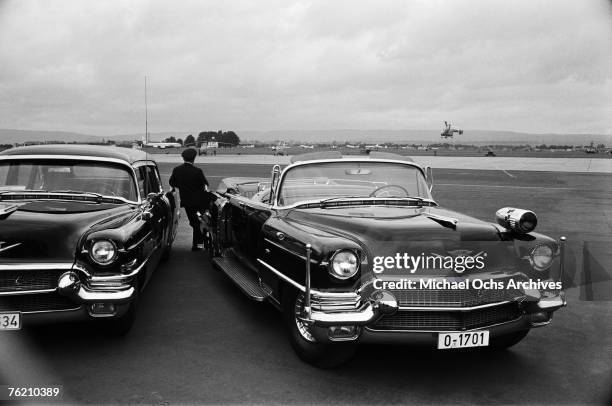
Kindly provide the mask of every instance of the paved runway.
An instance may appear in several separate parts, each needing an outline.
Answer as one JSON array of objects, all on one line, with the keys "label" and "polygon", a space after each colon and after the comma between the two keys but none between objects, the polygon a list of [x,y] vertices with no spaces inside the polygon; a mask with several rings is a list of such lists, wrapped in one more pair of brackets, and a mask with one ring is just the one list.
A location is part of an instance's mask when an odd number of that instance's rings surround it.
[{"label": "paved runway", "polygon": [[[417,156],[413,158],[417,163],[439,169],[457,169],[519,171],[543,171],[585,173],[612,173],[612,159],[570,158],[540,158],[518,157],[451,157]],[[266,164],[271,165],[276,164],[287,165],[290,160],[290,156],[276,156],[271,155],[231,155],[199,156],[196,162],[212,164]],[[183,162],[179,154],[155,154],[151,155],[157,162],[176,163]]]},{"label": "paved runway", "polygon": [[[568,307],[558,311],[550,326],[533,330],[526,339],[511,350],[499,353],[483,351],[440,352],[422,348],[387,346],[362,346],[350,364],[335,370],[318,370],[303,363],[295,356],[286,338],[280,315],[271,305],[252,303],[219,272],[210,267],[204,254],[190,252],[190,235],[184,217],[171,259],[160,267],[143,295],[134,328],[125,339],[110,339],[85,326],[52,326],[0,334],[0,383],[29,384],[63,384],[68,403],[175,404],[237,404],[322,404],[555,404],[610,404],[612,375],[612,301],[581,301],[578,288],[568,290]],[[495,210],[503,206],[527,206],[539,214],[538,230],[555,237],[568,235],[576,264],[581,264],[581,248],[584,241],[610,242],[612,227],[612,176],[599,174],[570,174],[518,171],[510,177],[500,171],[440,170],[436,171],[435,197],[439,203],[483,219],[492,219]],[[268,176],[270,168],[265,165],[212,165],[207,162],[201,165],[213,184],[224,176]],[[165,183],[173,164],[161,164]]]}]

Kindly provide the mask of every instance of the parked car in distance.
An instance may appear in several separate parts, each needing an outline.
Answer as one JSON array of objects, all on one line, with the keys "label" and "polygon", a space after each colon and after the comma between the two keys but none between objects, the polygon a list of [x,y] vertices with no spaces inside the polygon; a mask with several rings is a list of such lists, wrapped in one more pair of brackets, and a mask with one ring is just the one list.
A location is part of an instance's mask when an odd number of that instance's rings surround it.
[{"label": "parked car in distance", "polygon": [[108,331],[119,334],[127,333],[133,323],[138,297],[160,261],[169,255],[177,231],[178,209],[173,192],[164,192],[156,163],[140,150],[112,147],[81,145],[41,145],[10,149],[0,153],[0,329],[19,329],[23,325],[64,321],[92,320]]},{"label": "parked car in distance", "polygon": [[[475,347],[507,348],[521,341],[531,328],[549,324],[554,311],[565,305],[564,293],[558,283],[562,275],[564,242],[533,232],[537,221],[535,214],[527,210],[505,208],[498,211],[495,224],[439,207],[432,194],[432,172],[403,156],[372,151],[369,156],[343,156],[336,151],[299,155],[283,170],[275,164],[270,179],[228,178],[220,182],[211,216],[211,250],[213,264],[222,271],[252,300],[270,302],[282,311],[291,344],[300,358],[318,367],[332,367],[349,360],[359,342],[394,343],[421,343],[440,349]],[[524,287],[533,279],[546,284],[534,288]],[[466,270],[465,264],[482,262],[483,266]],[[510,289],[510,280],[519,284]],[[491,289],[492,283],[504,288]]]}]

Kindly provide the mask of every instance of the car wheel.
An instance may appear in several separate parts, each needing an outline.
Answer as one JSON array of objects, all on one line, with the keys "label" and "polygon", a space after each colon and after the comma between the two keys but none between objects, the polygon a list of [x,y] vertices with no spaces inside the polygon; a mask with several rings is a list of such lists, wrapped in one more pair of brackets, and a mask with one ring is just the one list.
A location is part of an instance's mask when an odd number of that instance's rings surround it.
[{"label": "car wheel", "polygon": [[349,342],[319,342],[311,333],[308,326],[297,317],[302,313],[304,295],[302,293],[292,292],[283,302],[283,311],[284,319],[288,332],[290,342],[298,357],[304,361],[314,366],[321,368],[333,368],[345,363],[353,356],[356,350],[357,343],[353,341]]},{"label": "car wheel", "polygon": [[491,343],[491,347],[495,349],[504,349],[509,348],[517,344],[526,337],[530,330],[527,329],[512,333],[503,335],[501,336],[492,338]]}]

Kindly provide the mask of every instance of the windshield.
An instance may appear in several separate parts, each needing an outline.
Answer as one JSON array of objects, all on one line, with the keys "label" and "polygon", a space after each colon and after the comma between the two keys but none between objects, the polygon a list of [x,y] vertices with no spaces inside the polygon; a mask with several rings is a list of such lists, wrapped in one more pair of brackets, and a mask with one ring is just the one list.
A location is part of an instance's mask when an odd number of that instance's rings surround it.
[{"label": "windshield", "polygon": [[405,164],[388,162],[364,162],[348,161],[344,162],[316,163],[297,166],[291,169],[284,175],[282,184],[279,191],[278,205],[291,205],[302,201],[326,199],[344,197],[364,197],[397,198],[416,197],[424,199],[432,199],[425,180],[421,171],[413,166]]},{"label": "windshield", "polygon": [[10,191],[14,192],[25,191],[85,193],[94,193],[106,196],[116,196],[132,201],[138,201],[137,194],[133,179],[128,169],[122,165],[100,162],[72,160],[44,159],[31,159],[29,160],[0,160],[0,192]]}]

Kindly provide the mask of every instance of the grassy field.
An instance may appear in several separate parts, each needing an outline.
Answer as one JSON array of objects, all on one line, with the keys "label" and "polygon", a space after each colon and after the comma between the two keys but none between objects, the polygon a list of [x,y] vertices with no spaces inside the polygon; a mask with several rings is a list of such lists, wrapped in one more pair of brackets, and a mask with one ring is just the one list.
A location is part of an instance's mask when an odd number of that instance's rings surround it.
[{"label": "grassy field", "polygon": [[[552,152],[547,150],[539,151],[518,151],[498,149],[493,149],[496,156],[503,157],[523,157],[546,158],[590,158],[611,159],[612,155],[607,153],[588,154],[582,151],[556,151]],[[464,156],[485,156],[489,148],[482,148],[478,150],[460,150],[442,149],[425,151],[412,149],[390,148],[384,149],[382,148],[378,151],[413,156],[455,156],[459,157]],[[217,155],[274,155],[275,151],[268,147],[257,147],[255,148],[221,148],[217,149]],[[291,147],[283,150],[283,155],[295,155],[305,153],[331,150],[330,148],[316,147],[313,149],[308,149],[297,147]],[[176,154],[181,152],[184,148],[169,148],[165,149],[147,148],[144,150],[152,154]],[[358,148],[342,147],[335,149],[345,155],[355,155],[364,154],[366,153]]]}]

